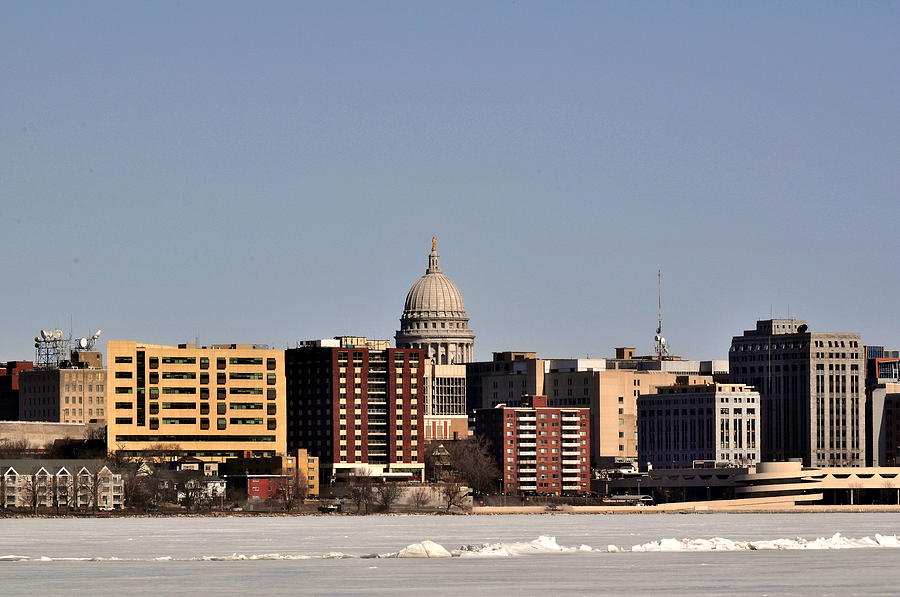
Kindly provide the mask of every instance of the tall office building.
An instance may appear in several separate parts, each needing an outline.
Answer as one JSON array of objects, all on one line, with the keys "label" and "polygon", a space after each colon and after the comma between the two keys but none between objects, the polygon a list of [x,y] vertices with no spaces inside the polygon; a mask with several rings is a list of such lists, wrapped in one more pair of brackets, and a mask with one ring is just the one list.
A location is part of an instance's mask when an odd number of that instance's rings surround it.
[{"label": "tall office building", "polygon": [[432,239],[432,250],[428,256],[428,266],[424,275],[412,285],[407,295],[403,313],[400,320],[401,328],[394,334],[397,348],[418,348],[424,350],[427,358],[440,365],[462,364],[474,360],[474,333],[469,327],[469,321],[461,293],[452,280],[443,274],[440,264],[440,256],[436,248],[436,239]]},{"label": "tall office building", "polygon": [[731,382],[753,385],[760,393],[760,422],[762,434],[762,460],[777,462],[799,457],[806,466],[864,466],[866,460],[864,371],[865,361],[864,347],[859,334],[811,332],[805,321],[794,319],[757,320],[756,328],[733,338],[729,356]]},{"label": "tall office building", "polygon": [[759,460],[758,425],[759,417],[759,395],[753,388],[742,384],[712,384],[657,387],[656,393],[643,395],[638,399],[639,451],[639,463],[642,470],[653,468],[691,468],[697,460],[740,466],[755,465]]},{"label": "tall office building", "polygon": [[284,455],[286,446],[284,351],[268,349],[265,345],[233,344],[198,347],[191,344],[173,346],[150,344],[132,341],[110,341],[107,345],[109,382],[106,394],[110,413],[108,421],[108,450],[129,457],[139,457],[148,453],[197,458],[209,461],[222,461],[228,458]]},{"label": "tall office building", "polygon": [[285,352],[288,408],[288,448],[292,452],[300,448],[308,449],[310,455],[318,457],[324,482],[364,470],[370,475],[422,479],[424,474],[424,385],[425,361],[422,349],[390,349],[387,341],[375,341],[360,337],[340,337],[333,339],[309,341]]}]

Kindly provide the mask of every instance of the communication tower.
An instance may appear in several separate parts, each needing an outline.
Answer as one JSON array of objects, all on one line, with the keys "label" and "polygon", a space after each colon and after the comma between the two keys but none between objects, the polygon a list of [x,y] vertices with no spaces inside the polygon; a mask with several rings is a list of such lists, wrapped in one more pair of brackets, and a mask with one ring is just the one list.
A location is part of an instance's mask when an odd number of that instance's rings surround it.
[{"label": "communication tower", "polygon": [[658,325],[656,331],[654,349],[658,360],[662,361],[667,357],[669,352],[668,343],[666,339],[663,335],[663,319],[661,297],[661,270],[658,269]]}]

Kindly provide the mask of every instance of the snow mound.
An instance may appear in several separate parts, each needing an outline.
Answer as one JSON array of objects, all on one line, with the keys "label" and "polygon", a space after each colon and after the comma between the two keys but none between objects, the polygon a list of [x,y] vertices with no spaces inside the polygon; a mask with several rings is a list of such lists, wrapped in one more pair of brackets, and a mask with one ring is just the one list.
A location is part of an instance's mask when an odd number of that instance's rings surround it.
[{"label": "snow mound", "polygon": [[446,558],[453,557],[451,553],[438,543],[429,540],[425,540],[420,542],[409,545],[395,555],[399,558]]},{"label": "snow mound", "polygon": [[873,537],[849,538],[837,533],[830,537],[809,540],[800,537],[794,538],[780,538],[768,540],[743,541],[717,537],[706,539],[701,538],[687,539],[666,538],[634,546],[629,549],[612,545],[608,546],[607,551],[611,553],[631,551],[632,552],[696,552],[729,551],[782,550],[824,550],[878,547],[900,547],[900,538],[895,535],[883,535],[877,534]]},{"label": "snow mound", "polygon": [[461,546],[458,550],[454,550],[453,555],[460,557],[503,557],[520,556],[534,554],[576,552],[587,552],[594,551],[592,547],[585,545],[577,547],[566,547],[558,544],[555,537],[541,536],[529,542],[497,543],[489,543],[466,545]]}]

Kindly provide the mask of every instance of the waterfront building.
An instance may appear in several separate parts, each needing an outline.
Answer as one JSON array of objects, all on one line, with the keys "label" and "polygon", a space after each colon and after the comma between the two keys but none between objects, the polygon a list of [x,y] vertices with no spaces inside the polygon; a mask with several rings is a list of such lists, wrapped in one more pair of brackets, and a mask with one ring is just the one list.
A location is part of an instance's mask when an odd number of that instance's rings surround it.
[{"label": "waterfront building", "polygon": [[424,350],[426,358],[441,366],[466,363],[474,360],[474,333],[469,327],[469,320],[460,290],[452,280],[443,274],[440,264],[440,256],[436,248],[436,239],[432,239],[432,250],[428,256],[428,266],[425,274],[413,284],[407,295],[403,313],[400,320],[400,329],[394,334],[397,348],[416,348]]},{"label": "waterfront building", "polygon": [[638,408],[639,464],[642,470],[661,468],[688,468],[698,462],[719,463],[728,466],[749,466],[759,461],[759,394],[751,387],[741,384],[713,384],[657,387],[656,393],[639,396],[637,403]]},{"label": "waterfront building", "polygon": [[0,509],[12,508],[38,510],[51,508],[62,511],[74,509],[90,509],[107,510],[118,509],[123,506],[124,489],[121,475],[111,471],[102,460],[55,459],[51,460],[27,459],[0,460]]},{"label": "waterfront building", "polygon": [[69,359],[50,366],[21,370],[19,377],[19,403],[18,410],[19,420],[70,423],[104,423],[109,415],[105,398],[107,373],[102,364],[102,353],[97,351],[72,351]]},{"label": "waterfront building", "polygon": [[805,321],[794,319],[757,320],[756,328],[733,338],[729,356],[731,382],[753,385],[760,393],[761,459],[768,461],[784,461],[795,458],[801,459],[805,466],[863,466],[866,461],[866,439],[864,375],[865,355],[860,335],[856,333],[811,332]]},{"label": "waterfront building", "polygon": [[568,408],[550,407],[546,396],[529,396],[521,396],[518,406],[499,405],[495,408],[476,410],[476,434],[489,440],[496,461],[502,472],[501,489],[504,493],[565,495],[588,493],[590,489],[590,410],[586,408]]},{"label": "waterfront building", "polygon": [[286,351],[288,450],[307,448],[311,456],[318,457],[323,480],[331,482],[338,478],[357,474],[422,480],[424,476],[424,392],[426,363],[423,349],[391,349],[386,341],[375,341],[360,337],[339,337],[334,339],[308,341]]},{"label": "waterfront building", "polygon": [[141,457],[151,453],[216,461],[241,456],[272,456],[284,454],[286,449],[284,351],[268,349],[265,345],[235,344],[201,346],[182,344],[177,346],[159,345],[132,341],[109,341],[107,347],[110,385],[107,389],[107,401],[112,413],[108,420],[108,450],[129,457]]},{"label": "waterfront building", "polygon": [[[657,387],[678,384],[691,384],[713,382],[713,376],[649,369],[628,368],[616,359],[539,359],[534,352],[497,352],[491,362],[467,363],[467,395],[470,411],[499,405],[516,406],[523,395],[546,395],[550,406],[559,407],[585,407],[590,409],[592,429],[592,456],[594,467],[611,468],[636,461],[638,455],[637,400],[640,395],[654,392]],[[701,371],[698,361],[697,366],[689,365],[683,369]]]}]

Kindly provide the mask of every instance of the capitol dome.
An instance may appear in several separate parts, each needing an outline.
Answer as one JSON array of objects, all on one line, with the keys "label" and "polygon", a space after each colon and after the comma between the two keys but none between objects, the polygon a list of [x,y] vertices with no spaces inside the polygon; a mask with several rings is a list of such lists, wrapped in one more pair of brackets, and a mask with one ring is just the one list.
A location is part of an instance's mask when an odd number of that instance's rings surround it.
[{"label": "capitol dome", "polygon": [[397,348],[424,348],[429,358],[440,364],[457,364],[471,361],[474,356],[474,333],[468,328],[468,318],[460,289],[441,271],[440,256],[436,249],[436,239],[432,239],[432,250],[428,256],[428,266],[425,274],[413,284],[407,295],[401,320],[401,328],[395,335]]}]

